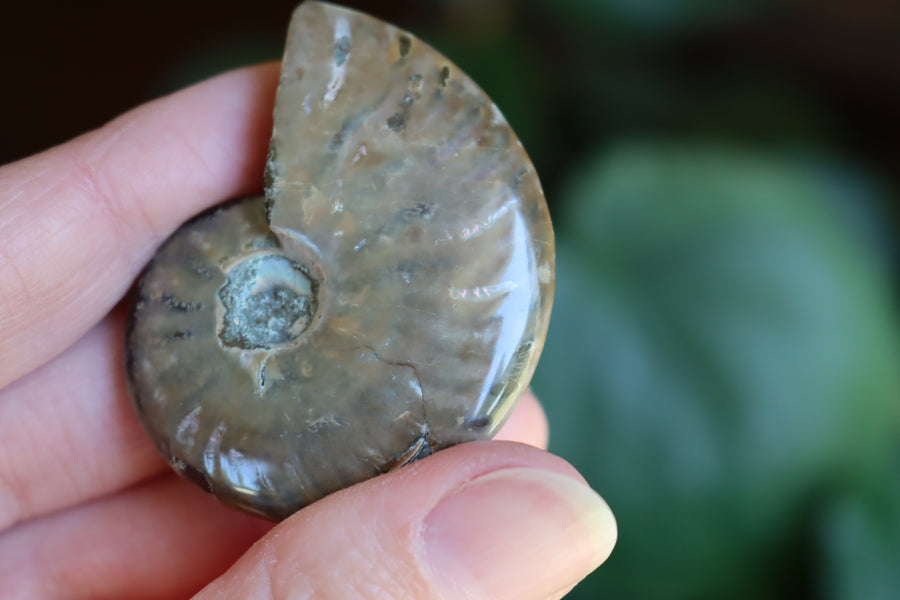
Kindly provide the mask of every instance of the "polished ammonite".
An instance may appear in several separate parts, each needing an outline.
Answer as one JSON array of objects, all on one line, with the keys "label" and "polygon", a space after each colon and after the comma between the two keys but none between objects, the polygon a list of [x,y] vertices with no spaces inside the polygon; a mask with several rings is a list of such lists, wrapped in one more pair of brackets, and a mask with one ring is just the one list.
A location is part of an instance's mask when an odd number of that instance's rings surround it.
[{"label": "polished ammonite", "polygon": [[489,98],[451,62],[412,35],[366,15],[324,3],[306,1],[293,15],[277,94],[265,195],[228,204],[199,216],[178,230],[159,250],[139,282],[127,339],[127,370],[134,405],[144,427],[173,468],[230,505],[278,520],[327,494],[462,442],[494,435],[531,379],[546,333],[553,293],[555,244],[547,209],[537,176],[517,137]]}]

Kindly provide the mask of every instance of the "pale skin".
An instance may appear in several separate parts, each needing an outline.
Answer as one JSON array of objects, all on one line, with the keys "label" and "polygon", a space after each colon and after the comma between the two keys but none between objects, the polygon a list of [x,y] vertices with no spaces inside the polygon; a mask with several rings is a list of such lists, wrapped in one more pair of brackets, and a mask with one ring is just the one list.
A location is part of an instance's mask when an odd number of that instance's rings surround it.
[{"label": "pale skin", "polygon": [[128,401],[122,365],[124,310],[121,300],[156,247],[185,219],[221,201],[260,191],[279,66],[270,64],[231,72],[133,110],[101,128],[41,154],[0,168],[0,585],[4,598],[247,598],[530,599],[559,598],[610,555],[617,534],[612,512],[569,464],[545,451],[549,428],[537,399],[527,394],[495,441],[465,444],[328,497],[277,525],[232,510],[173,474],[141,430]]}]

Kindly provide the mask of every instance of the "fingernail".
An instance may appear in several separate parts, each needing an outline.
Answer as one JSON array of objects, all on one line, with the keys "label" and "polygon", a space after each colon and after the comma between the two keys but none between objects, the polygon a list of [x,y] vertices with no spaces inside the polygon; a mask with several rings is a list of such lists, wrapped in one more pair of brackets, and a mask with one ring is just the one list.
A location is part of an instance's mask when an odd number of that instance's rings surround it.
[{"label": "fingernail", "polygon": [[573,586],[608,557],[616,540],[616,523],[609,508],[599,495],[587,486],[569,477],[557,473],[526,468],[511,468],[485,475],[468,483],[457,492],[441,500],[426,518],[423,533],[425,555],[436,589],[443,597],[500,600],[509,598],[518,600],[543,599]]}]

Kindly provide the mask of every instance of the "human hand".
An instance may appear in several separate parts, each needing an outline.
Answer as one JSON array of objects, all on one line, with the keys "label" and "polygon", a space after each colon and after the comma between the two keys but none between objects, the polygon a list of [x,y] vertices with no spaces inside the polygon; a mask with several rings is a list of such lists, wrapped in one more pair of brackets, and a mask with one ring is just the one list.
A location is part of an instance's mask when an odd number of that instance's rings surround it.
[{"label": "human hand", "polygon": [[142,431],[127,400],[123,368],[124,312],[116,306],[157,246],[185,219],[221,200],[252,193],[261,183],[278,69],[274,64],[232,72],[139,108],[67,144],[0,169],[0,590],[4,598],[176,598],[198,593],[197,598],[406,598],[539,599],[560,596],[609,556],[617,531],[609,509],[569,464],[545,452],[547,433],[543,412],[533,396],[525,397],[498,438],[506,441],[467,443],[332,495],[275,525],[227,508],[171,472]]}]

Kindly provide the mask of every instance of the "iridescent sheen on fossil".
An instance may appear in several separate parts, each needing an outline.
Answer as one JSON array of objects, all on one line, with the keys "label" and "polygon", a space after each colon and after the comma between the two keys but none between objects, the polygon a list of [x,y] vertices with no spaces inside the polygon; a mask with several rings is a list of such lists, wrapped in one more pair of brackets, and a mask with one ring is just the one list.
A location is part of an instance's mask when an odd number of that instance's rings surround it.
[{"label": "iridescent sheen on fossil", "polygon": [[534,169],[506,120],[482,90],[441,54],[408,33],[366,15],[319,2],[305,2],[293,15],[276,99],[265,195],[215,208],[185,225],[162,246],[140,281],[127,338],[127,365],[134,406],[146,430],[174,468],[230,505],[278,520],[327,494],[465,441],[489,438],[496,433],[527,386],[544,342],[553,294],[554,244],[547,208]]}]

